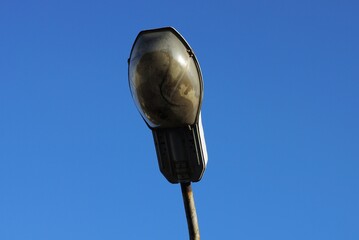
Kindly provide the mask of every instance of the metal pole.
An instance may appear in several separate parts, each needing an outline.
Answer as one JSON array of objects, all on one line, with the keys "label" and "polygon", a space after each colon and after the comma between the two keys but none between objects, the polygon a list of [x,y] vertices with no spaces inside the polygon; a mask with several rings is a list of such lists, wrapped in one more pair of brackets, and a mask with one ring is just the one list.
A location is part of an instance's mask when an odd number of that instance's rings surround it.
[{"label": "metal pole", "polygon": [[191,186],[191,185],[190,181],[189,183],[181,183],[181,188],[186,215],[188,227],[190,238],[190,240],[200,240],[200,236],[198,223],[193,194]]}]

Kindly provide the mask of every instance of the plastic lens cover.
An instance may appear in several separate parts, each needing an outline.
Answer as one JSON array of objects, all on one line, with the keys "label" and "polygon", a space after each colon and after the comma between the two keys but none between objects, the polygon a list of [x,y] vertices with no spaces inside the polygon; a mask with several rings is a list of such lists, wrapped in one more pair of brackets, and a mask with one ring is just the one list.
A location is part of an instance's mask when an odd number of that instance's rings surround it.
[{"label": "plastic lens cover", "polygon": [[171,28],[163,28],[140,32],[134,43],[129,60],[129,80],[131,92],[134,100],[142,116],[151,128],[157,128],[180,127],[194,124],[198,119],[199,112],[202,98],[202,78],[199,65],[189,45],[175,29]]}]

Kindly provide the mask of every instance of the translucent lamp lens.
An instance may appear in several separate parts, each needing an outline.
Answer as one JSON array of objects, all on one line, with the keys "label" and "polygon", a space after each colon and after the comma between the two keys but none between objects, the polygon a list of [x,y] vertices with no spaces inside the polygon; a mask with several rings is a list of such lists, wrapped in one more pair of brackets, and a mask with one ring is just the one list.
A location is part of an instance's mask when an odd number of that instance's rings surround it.
[{"label": "translucent lamp lens", "polygon": [[155,128],[177,127],[194,124],[198,116],[202,95],[202,81],[200,69],[188,46],[183,45],[184,40],[179,39],[180,35],[176,33],[174,29],[165,30],[161,29],[158,31],[146,31],[139,34],[133,47],[129,61],[129,78],[132,95],[141,114],[150,127]]}]

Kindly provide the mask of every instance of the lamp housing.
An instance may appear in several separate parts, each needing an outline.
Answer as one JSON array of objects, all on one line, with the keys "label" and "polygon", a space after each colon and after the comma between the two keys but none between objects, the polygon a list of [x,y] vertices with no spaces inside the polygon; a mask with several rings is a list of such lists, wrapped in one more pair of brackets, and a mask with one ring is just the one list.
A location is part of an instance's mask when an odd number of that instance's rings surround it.
[{"label": "lamp housing", "polygon": [[132,47],[128,63],[128,76],[131,93],[135,103],[142,117],[153,133],[160,170],[170,183],[199,181],[204,173],[207,161],[207,154],[200,112],[203,95],[203,81],[199,64],[193,51],[181,34],[171,27],[141,31],[136,38]]}]

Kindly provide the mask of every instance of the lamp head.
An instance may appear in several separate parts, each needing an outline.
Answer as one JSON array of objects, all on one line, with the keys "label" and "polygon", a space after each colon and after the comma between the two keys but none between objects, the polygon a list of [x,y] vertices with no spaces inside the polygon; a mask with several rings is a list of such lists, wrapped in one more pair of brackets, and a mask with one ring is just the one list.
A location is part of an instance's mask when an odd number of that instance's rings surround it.
[{"label": "lamp head", "polygon": [[192,50],[186,41],[174,28],[167,27],[151,30],[141,31],[134,42],[128,62],[129,66],[129,83],[132,95],[138,109],[146,123],[152,131],[160,170],[170,183],[188,182],[197,182],[202,178],[207,162],[207,153],[200,113],[203,91],[202,76],[198,62]]}]

